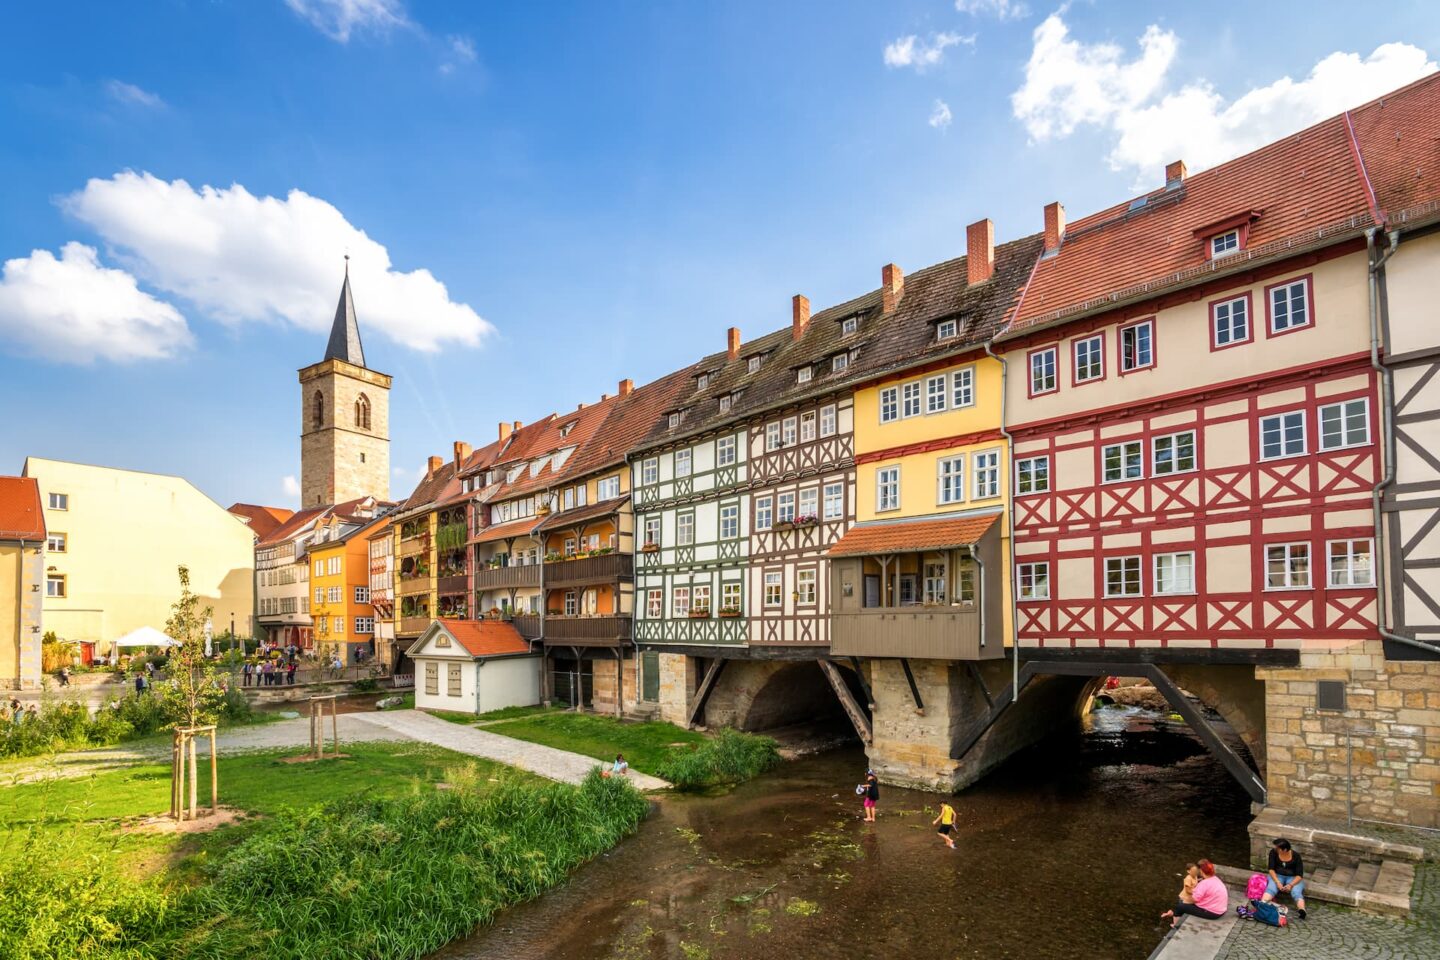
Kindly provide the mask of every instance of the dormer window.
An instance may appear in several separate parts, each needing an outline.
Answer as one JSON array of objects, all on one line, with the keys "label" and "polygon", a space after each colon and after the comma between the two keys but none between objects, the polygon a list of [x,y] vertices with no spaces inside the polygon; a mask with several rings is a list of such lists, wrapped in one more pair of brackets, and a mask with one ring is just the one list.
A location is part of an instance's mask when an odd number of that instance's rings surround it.
[{"label": "dormer window", "polygon": [[760,370],[762,359],[759,355],[748,357],[747,364],[747,372],[752,374],[757,372]]},{"label": "dormer window", "polygon": [[719,398],[719,408],[721,413],[727,413],[731,410],[732,404],[732,398],[730,395],[726,395]]},{"label": "dormer window", "polygon": [[1193,236],[1204,243],[1203,249],[1207,260],[1213,260],[1234,254],[1247,248],[1250,228],[1263,214],[1263,209],[1249,209],[1193,229]]},{"label": "dormer window", "polygon": [[707,389],[709,384],[709,373],[700,373],[696,379],[696,387],[697,391],[702,391]]},{"label": "dormer window", "polygon": [[560,434],[562,438],[567,437],[573,428],[575,423],[568,423],[560,428]]},{"label": "dormer window", "polygon": [[681,425],[682,417],[682,412],[673,412],[669,414],[668,421],[669,429],[676,429]]},{"label": "dormer window", "polygon": [[1238,229],[1233,229],[1210,238],[1210,254],[1212,259],[1221,257],[1240,250],[1240,234]]},{"label": "dormer window", "polygon": [[841,322],[841,329],[842,335],[847,336],[855,334],[858,330],[859,320],[859,316],[850,316],[845,318]]},{"label": "dormer window", "polygon": [[953,318],[940,321],[937,325],[936,330],[936,341],[942,341],[953,339],[958,335],[958,321]]},{"label": "dormer window", "polygon": [[841,353],[832,357],[832,372],[842,372],[848,368],[850,358],[848,353]]},{"label": "dormer window", "polygon": [[802,384],[811,381],[813,374],[813,368],[807,365],[799,368],[797,372],[797,382]]}]

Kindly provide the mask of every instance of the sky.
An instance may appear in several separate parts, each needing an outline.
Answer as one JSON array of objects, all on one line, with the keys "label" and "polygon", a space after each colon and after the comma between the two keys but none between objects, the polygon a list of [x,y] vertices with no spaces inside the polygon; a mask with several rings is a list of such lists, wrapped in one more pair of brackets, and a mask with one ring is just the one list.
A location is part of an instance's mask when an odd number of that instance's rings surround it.
[{"label": "sky", "polygon": [[347,256],[369,367],[391,374],[392,496],[407,495],[430,455],[495,439],[497,421],[530,421],[612,393],[621,378],[645,383],[723,348],[726,327],[739,326],[746,339],[789,324],[791,295],[805,293],[818,310],[876,287],[885,262],[911,271],[963,253],[966,224],[990,217],[1001,242],[1041,230],[1043,205],[1059,199],[1072,219],[1159,184],[1170,159],[1201,170],[1436,70],[1440,22],[1427,2],[1397,2],[1359,12],[1353,3],[1053,4],[1007,0],[455,3],[426,0],[155,0],[142,4],[52,2],[8,5],[0,32],[0,473],[18,473],[29,455],[184,475],[217,501],[296,505],[301,401],[296,370],[322,358]]}]

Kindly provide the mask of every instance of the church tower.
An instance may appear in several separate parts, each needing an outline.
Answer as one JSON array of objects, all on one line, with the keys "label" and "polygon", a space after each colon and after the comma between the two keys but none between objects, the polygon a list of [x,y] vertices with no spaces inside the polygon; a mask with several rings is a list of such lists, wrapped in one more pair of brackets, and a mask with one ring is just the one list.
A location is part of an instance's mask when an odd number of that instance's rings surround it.
[{"label": "church tower", "polygon": [[369,496],[389,500],[388,394],[393,378],[366,367],[348,276],[348,255],[346,272],[324,359],[299,370],[302,405],[301,462],[301,509]]}]

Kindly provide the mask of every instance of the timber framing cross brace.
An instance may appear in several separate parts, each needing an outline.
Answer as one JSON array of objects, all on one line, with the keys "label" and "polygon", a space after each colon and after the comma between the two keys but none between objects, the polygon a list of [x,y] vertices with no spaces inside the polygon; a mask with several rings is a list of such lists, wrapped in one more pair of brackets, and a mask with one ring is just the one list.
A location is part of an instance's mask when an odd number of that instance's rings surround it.
[{"label": "timber framing cross brace", "polygon": [[839,668],[830,660],[820,659],[817,663],[832,687],[844,710],[862,741],[868,745],[873,742],[873,728],[870,720],[856,702]]},{"label": "timber framing cross brace", "polygon": [[727,661],[723,658],[715,658],[710,664],[698,690],[694,701],[690,708],[687,720],[687,727],[694,727],[699,717],[703,716],[705,706]]},{"label": "timber framing cross brace", "polygon": [[1151,663],[1028,661],[1022,667],[1013,693],[1009,686],[992,700],[990,709],[973,724],[963,737],[954,755],[954,760],[963,760],[966,755],[1004,713],[1018,695],[1033,678],[1043,675],[1063,675],[1088,677],[1111,676],[1139,676],[1148,679],[1182,717],[1205,745],[1256,803],[1265,803],[1266,787],[1263,781],[1237,753],[1228,746],[1205,717],[1158,665]]}]

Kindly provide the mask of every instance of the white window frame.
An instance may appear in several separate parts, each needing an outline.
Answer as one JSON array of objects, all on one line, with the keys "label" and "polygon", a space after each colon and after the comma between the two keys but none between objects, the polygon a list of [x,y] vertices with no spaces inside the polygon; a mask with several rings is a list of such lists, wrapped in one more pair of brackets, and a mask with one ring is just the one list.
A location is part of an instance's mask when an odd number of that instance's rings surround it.
[{"label": "white window frame", "polygon": [[672,587],[671,596],[671,617],[676,618],[684,618],[689,616],[691,606],[690,601],[690,585],[676,585]]},{"label": "white window frame", "polygon": [[708,615],[712,612],[711,601],[711,585],[706,583],[692,584],[691,609],[692,613],[703,611]]},{"label": "white window frame", "polygon": [[720,505],[719,514],[719,533],[721,539],[736,539],[739,535],[739,503],[729,503]]},{"label": "white window frame", "polygon": [[954,456],[938,458],[936,462],[937,482],[937,504],[945,505],[965,502],[966,475],[965,468],[966,457],[963,453]]},{"label": "white window frame", "polygon": [[798,436],[798,419],[793,416],[784,418],[782,422],[781,441],[783,447],[790,447],[796,445]]},{"label": "white window frame", "polygon": [[[1319,438],[1319,450],[1330,451],[1369,445],[1371,441],[1370,430],[1369,401],[1368,397],[1358,397],[1353,399],[1326,404],[1319,407],[1317,415]],[[1327,415],[1338,411],[1340,431],[1340,443],[1331,444],[1327,440],[1326,421]],[[1351,441],[1348,421],[1351,415],[1349,408],[1359,405],[1363,438]]]},{"label": "white window frame", "polygon": [[733,399],[731,395],[727,394],[719,397],[719,409],[721,413],[727,413],[731,410]]},{"label": "white window frame", "polygon": [[823,438],[834,435],[837,431],[837,409],[835,404],[824,405],[820,410],[819,425],[819,436]]},{"label": "white window frame", "polygon": [[[1154,554],[1152,558],[1152,591],[1155,596],[1195,595],[1195,551],[1177,551]],[[1167,585],[1175,579],[1175,563],[1182,557],[1187,560],[1188,589],[1178,589]],[[1166,560],[1170,561],[1168,573],[1161,572]]]},{"label": "white window frame", "polygon": [[922,387],[921,381],[917,380],[901,384],[901,418],[905,419],[921,415],[924,409]]},{"label": "white window frame", "polygon": [[994,498],[1000,496],[999,461],[999,450],[976,451],[972,456],[973,489],[972,497],[977,500]]},{"label": "white window frame", "polygon": [[669,414],[668,421],[668,425],[669,429],[676,429],[681,425],[682,415],[680,412],[673,412]]},{"label": "white window frame", "polygon": [[[1117,332],[1117,344],[1119,352],[1121,373],[1129,373],[1153,368],[1156,364],[1156,326],[1153,318],[1121,326]],[[1143,329],[1147,331],[1148,359],[1144,363],[1139,362],[1139,352],[1140,338],[1139,331]],[[1135,349],[1132,361],[1127,363],[1125,344],[1126,333],[1135,336]]]},{"label": "white window frame", "polygon": [[[1018,459],[1015,463],[1015,495],[1020,496],[1046,493],[1050,492],[1050,458],[1048,454]],[[1037,465],[1043,465],[1041,468],[1037,470]]]},{"label": "white window frame", "polygon": [[898,385],[884,388],[879,391],[879,419],[882,424],[896,421],[900,419],[899,389]]},{"label": "white window frame", "polygon": [[68,511],[69,495],[65,493],[51,492],[47,496],[48,509],[56,511]]},{"label": "white window frame", "polygon": [[765,433],[765,446],[767,453],[780,449],[781,445],[781,427],[779,421],[774,421],[766,424]]},{"label": "white window frame", "polygon": [[[1104,558],[1104,570],[1103,585],[1105,598],[1128,599],[1143,596],[1143,559],[1140,554]],[[1121,590],[1117,592],[1112,590],[1111,579],[1113,571],[1118,571],[1121,581]],[[1133,571],[1134,587],[1133,592],[1127,589],[1132,569]]]},{"label": "white window frame", "polygon": [[799,434],[800,442],[810,442],[816,439],[817,431],[817,414],[814,410],[800,415],[800,430]]},{"label": "white window frame", "polygon": [[823,519],[828,520],[842,518],[844,514],[844,483],[831,483],[825,485],[823,492]]},{"label": "white window frame", "polygon": [[813,376],[813,367],[808,365],[797,368],[797,383],[802,384],[812,381]]},{"label": "white window frame", "polygon": [[795,491],[786,491],[778,494],[776,498],[776,508],[775,519],[777,523],[793,522],[797,514],[796,512],[797,496]]},{"label": "white window frame", "polygon": [[948,378],[944,373],[940,375],[928,377],[925,382],[925,413],[930,414],[944,412],[948,409],[948,399],[949,395]]},{"label": "white window frame", "polygon": [[645,606],[646,618],[653,620],[663,619],[664,613],[664,593],[663,588],[653,588],[647,588]]},{"label": "white window frame", "polygon": [[[1104,334],[1096,334],[1075,340],[1072,344],[1072,357],[1074,381],[1077,385],[1094,381],[1103,380],[1105,376],[1104,363]],[[1082,361],[1082,349],[1087,355]]]},{"label": "white window frame", "polygon": [[370,601],[370,590],[368,586],[355,586],[353,589],[354,602],[357,604],[368,604]]},{"label": "white window frame", "polygon": [[696,387],[697,391],[702,391],[708,389],[709,383],[709,375],[708,372],[698,374],[696,380]]},{"label": "white window frame", "polygon": [[[661,516],[648,516],[644,519],[643,528],[643,533],[644,539],[641,544],[653,544],[658,547],[660,544],[662,525]],[[652,537],[652,524],[653,526],[653,540]]]},{"label": "white window frame", "polygon": [[798,606],[813,606],[817,602],[818,588],[818,579],[817,570],[813,567],[797,568],[795,590],[798,595],[796,602]]},{"label": "white window frame", "polygon": [[842,336],[852,335],[858,331],[859,317],[854,315],[844,318],[841,322]]},{"label": "white window frame", "polygon": [[763,575],[763,607],[770,609],[778,608],[783,606],[783,575],[781,571],[766,571]]},{"label": "white window frame", "polygon": [[836,373],[841,372],[847,369],[849,364],[849,352],[834,355],[831,359],[831,369],[832,373]]},{"label": "white window frame", "polygon": [[936,326],[936,341],[942,341],[950,340],[958,337],[958,320],[955,318],[948,318],[938,322]]},{"label": "white window frame", "polygon": [[[1327,541],[1326,546],[1326,583],[1328,588],[1335,589],[1370,588],[1375,586],[1374,551],[1374,538],[1345,538]],[[1355,549],[1359,544],[1364,546],[1364,580],[1356,579],[1358,567],[1357,559],[1361,554]],[[1344,545],[1343,560],[1345,564],[1345,569],[1337,569],[1335,547]],[[1336,573],[1342,573],[1342,579],[1337,583]]]},{"label": "white window frame", "polygon": [[68,534],[56,531],[47,534],[47,552],[56,553],[64,553],[68,552]]},{"label": "white window frame", "polygon": [[1236,253],[1241,250],[1240,231],[1236,228],[1210,237],[1210,253],[1211,259],[1216,259]]},{"label": "white window frame", "polygon": [[[1249,342],[1251,338],[1253,319],[1250,314],[1250,297],[1242,295],[1213,303],[1210,308],[1212,343],[1214,347],[1219,348]],[[1244,326],[1242,334],[1236,335],[1237,320],[1236,306],[1240,308],[1240,325]],[[1224,325],[1224,338],[1222,339],[1222,321]],[[1220,313],[1223,308],[1225,312],[1223,319]]]},{"label": "white window frame", "polygon": [[676,513],[676,546],[691,546],[695,543],[696,521],[694,511]]},{"label": "white window frame", "polygon": [[743,611],[743,583],[739,581],[723,581],[721,585],[721,609],[730,608]]},{"label": "white window frame", "polygon": [[[1311,590],[1313,586],[1313,561],[1311,545],[1308,541],[1265,544],[1264,590],[1269,591]],[[1284,582],[1278,586],[1271,583],[1271,563],[1278,561],[1284,563]],[[1305,562],[1304,582],[1298,582],[1293,567],[1294,559],[1303,554]]]},{"label": "white window frame", "polygon": [[[1168,476],[1192,472],[1199,468],[1199,454],[1197,442],[1198,433],[1193,429],[1151,438],[1151,477]],[[1182,438],[1189,437],[1190,467],[1179,466],[1181,458],[1176,451],[1180,451]],[[1171,446],[1171,459],[1162,462],[1160,458],[1162,444],[1168,441]]]},{"label": "white window frame", "polygon": [[653,484],[658,482],[659,467],[657,457],[653,457],[642,460],[641,469],[641,483],[646,485]]},{"label": "white window frame", "polygon": [[[68,598],[68,575],[62,574],[47,574],[46,579],[46,598]],[[59,593],[51,588],[58,584],[59,588]]]},{"label": "white window frame", "polygon": [[1021,601],[1048,601],[1050,597],[1049,561],[1036,561],[1016,564],[1016,598]]},{"label": "white window frame", "polygon": [[797,503],[797,515],[819,518],[819,488],[814,486],[800,488]]},{"label": "white window frame", "polygon": [[887,512],[900,509],[900,465],[890,465],[877,468],[876,473],[876,512]]},{"label": "white window frame", "polygon": [[747,359],[747,373],[753,374],[759,371],[761,367],[762,359],[759,355],[755,356],[752,356]]},{"label": "white window frame", "polygon": [[1058,350],[1055,346],[1033,351],[1029,356],[1029,392],[1033,397],[1057,391],[1059,386],[1058,373]]},{"label": "white window frame", "polygon": [[755,497],[755,530],[760,531],[773,529],[773,499],[769,496]]},{"label": "white window frame", "polygon": [[[1283,459],[1306,455],[1308,451],[1308,428],[1307,419],[1303,410],[1290,410],[1259,417],[1259,437],[1260,459],[1266,461]],[[1270,421],[1278,424],[1280,448],[1278,453],[1271,454],[1266,451],[1267,443],[1266,439],[1267,425]],[[1288,426],[1287,421],[1291,418],[1297,418],[1300,427],[1299,450],[1290,450],[1287,436]]]},{"label": "white window frame", "polygon": [[[1144,445],[1141,439],[1102,445],[1101,477],[1103,483],[1133,482],[1144,478],[1145,474]],[[1119,466],[1120,476],[1110,477],[1108,462],[1111,450],[1118,450],[1120,458]],[[1135,468],[1138,472],[1132,476],[1128,475],[1132,453]]]},{"label": "white window frame", "polygon": [[973,406],[975,402],[975,367],[971,365],[957,369],[951,373],[951,408],[956,409]]},{"label": "white window frame", "polygon": [[734,435],[718,438],[716,448],[716,463],[717,467],[729,466],[737,462],[738,441]]},{"label": "white window frame", "polygon": [[[1313,306],[1310,301],[1310,286],[1308,278],[1300,278],[1295,280],[1279,283],[1266,290],[1267,322],[1269,333],[1273,335],[1313,325]],[[1277,326],[1276,297],[1283,293],[1286,298],[1286,321],[1284,326]],[[1299,288],[1299,300],[1303,308],[1304,320],[1300,322],[1292,322],[1296,299],[1292,294]]]},{"label": "white window frame", "polygon": [[674,475],[677,479],[691,476],[693,472],[693,451],[689,448],[684,448],[675,451],[673,461]]}]

